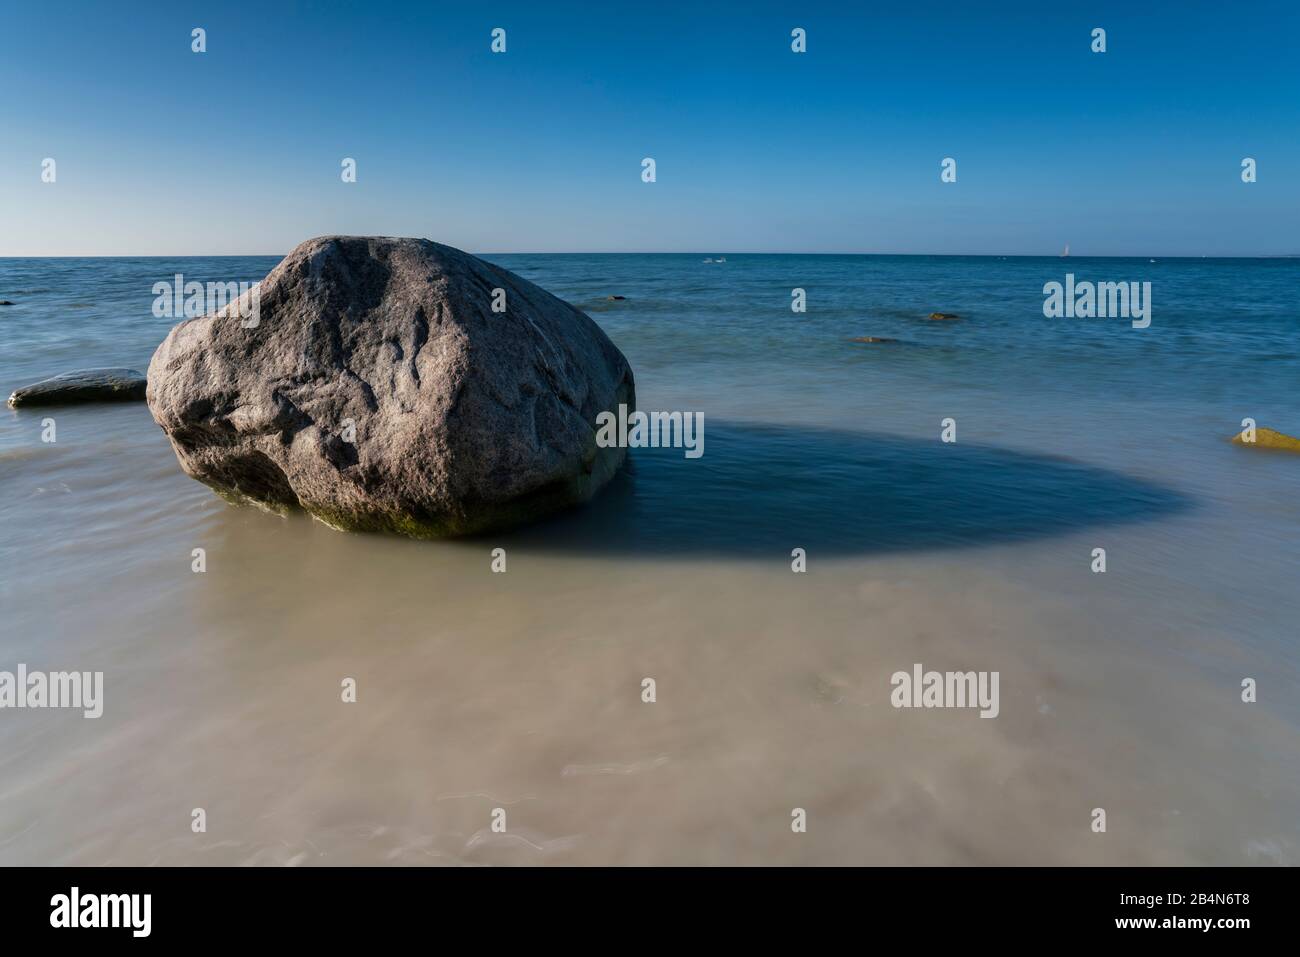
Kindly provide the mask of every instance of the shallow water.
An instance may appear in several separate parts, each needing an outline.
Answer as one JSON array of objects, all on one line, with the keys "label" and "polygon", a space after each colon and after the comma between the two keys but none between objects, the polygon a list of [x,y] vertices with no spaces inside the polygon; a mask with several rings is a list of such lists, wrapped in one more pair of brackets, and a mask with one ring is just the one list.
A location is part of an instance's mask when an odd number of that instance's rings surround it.
[{"label": "shallow water", "polygon": [[[641,408],[703,412],[705,456],[647,448],[592,507],[511,534],[441,545],[338,533],[310,520],[230,507],[184,475],[143,404],[0,412],[0,668],[103,670],[106,708],[98,721],[67,711],[0,710],[0,863],[710,863],[1300,863],[1300,660],[1296,647],[1300,459],[1228,445],[1243,419],[1300,433],[1299,261],[740,256],[707,266],[701,256],[488,256],[591,312],[633,363]],[[0,371],[0,390],[83,365],[144,366],[173,321],[151,316],[154,281],[261,279],[275,259],[0,260]],[[917,663],[933,669],[1000,672],[1000,713],[891,708],[889,675]],[[1153,282],[1153,324],[1043,318],[1042,283],[1078,278]],[[1259,680],[1259,702],[1240,701],[1242,677]],[[808,313],[790,312],[794,286],[808,290]],[[808,573],[791,573],[791,549],[807,549]],[[958,442],[938,441],[943,418],[957,419]],[[490,572],[494,547],[507,548],[508,572]],[[342,678],[356,678],[358,702],[340,701]],[[791,833],[794,807],[807,809],[808,833]],[[1097,546],[1107,548],[1107,574],[1089,571]],[[1107,833],[1089,829],[1095,807],[1107,809]],[[207,572],[191,572],[192,548],[206,549]],[[656,679],[657,702],[641,702],[642,678]],[[190,831],[196,807],[207,811],[207,833]],[[57,442],[40,441],[44,418],[55,418]],[[851,343],[863,334],[896,338],[899,344]],[[928,322],[930,311],[958,312],[959,322]],[[496,807],[506,809],[506,833],[490,829]]]}]

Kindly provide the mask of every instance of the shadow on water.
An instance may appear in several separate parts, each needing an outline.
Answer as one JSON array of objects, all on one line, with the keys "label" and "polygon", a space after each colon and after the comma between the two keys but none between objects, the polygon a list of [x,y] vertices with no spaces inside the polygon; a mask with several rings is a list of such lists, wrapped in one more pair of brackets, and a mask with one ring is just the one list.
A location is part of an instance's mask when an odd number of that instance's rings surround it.
[{"label": "shadow on water", "polygon": [[1097,526],[1148,520],[1188,508],[1191,501],[1182,493],[1130,477],[1063,459],[993,448],[823,429],[709,422],[703,457],[686,460],[682,449],[641,449],[633,451],[631,462],[591,505],[492,540],[535,550],[586,554],[631,554],[767,558],[799,546],[821,554],[843,556],[918,549],[967,547],[1050,536]]}]

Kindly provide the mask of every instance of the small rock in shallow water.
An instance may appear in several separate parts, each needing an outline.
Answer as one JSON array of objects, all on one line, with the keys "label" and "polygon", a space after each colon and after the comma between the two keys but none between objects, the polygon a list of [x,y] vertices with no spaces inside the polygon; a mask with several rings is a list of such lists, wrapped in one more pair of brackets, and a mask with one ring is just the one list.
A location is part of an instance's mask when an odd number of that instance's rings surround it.
[{"label": "small rock in shallow water", "polygon": [[10,407],[98,402],[139,401],[145,398],[147,382],[145,376],[138,371],[127,368],[95,368],[76,370],[58,375],[15,390],[7,400]]},{"label": "small rock in shallow water", "polygon": [[5,300],[0,300],[0,306],[11,306],[15,304],[11,301]]},{"label": "small rock in shallow water", "polygon": [[626,297],[619,295],[610,295],[606,297],[606,301],[625,301]]},{"label": "small rock in shallow water", "polygon": [[899,340],[893,338],[869,336],[856,337],[850,340],[854,342],[871,343],[897,343]]},{"label": "small rock in shallow water", "polygon": [[1300,439],[1263,427],[1256,427],[1254,442],[1247,442],[1244,437],[1244,432],[1233,437],[1231,441],[1235,444],[1242,445],[1248,448],[1260,448],[1293,452],[1300,452]]},{"label": "small rock in shallow water", "polygon": [[955,320],[960,319],[960,316],[956,314],[952,314],[937,312],[929,314],[929,319],[934,320]]}]

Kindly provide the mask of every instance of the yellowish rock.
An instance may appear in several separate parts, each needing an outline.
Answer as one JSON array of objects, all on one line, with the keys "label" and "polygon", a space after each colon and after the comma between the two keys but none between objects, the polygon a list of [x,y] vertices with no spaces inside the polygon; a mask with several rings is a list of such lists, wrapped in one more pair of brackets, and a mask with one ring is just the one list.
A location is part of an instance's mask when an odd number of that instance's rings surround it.
[{"label": "yellowish rock", "polygon": [[1263,427],[1255,427],[1255,442],[1247,442],[1244,437],[1245,431],[1233,437],[1231,442],[1247,447],[1262,448],[1300,453],[1300,439]]}]

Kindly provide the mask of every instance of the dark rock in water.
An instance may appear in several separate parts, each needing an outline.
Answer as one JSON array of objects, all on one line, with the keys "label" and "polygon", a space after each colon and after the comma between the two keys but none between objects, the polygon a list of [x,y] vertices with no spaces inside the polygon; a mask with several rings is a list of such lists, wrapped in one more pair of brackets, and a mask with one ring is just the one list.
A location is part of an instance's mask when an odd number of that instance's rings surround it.
[{"label": "dark rock in water", "polygon": [[623,301],[627,298],[625,296],[617,295],[610,295],[606,297],[606,301]]},{"label": "dark rock in water", "polygon": [[935,312],[930,314],[928,318],[932,320],[955,320],[960,319],[960,316],[955,314],[950,314],[938,312]]},{"label": "dark rock in water", "polygon": [[10,301],[6,300],[0,300],[0,306],[11,306],[15,304]]},{"label": "dark rock in water", "polygon": [[525,522],[591,498],[625,460],[625,449],[596,446],[596,418],[600,412],[635,406],[633,374],[625,358],[588,316],[519,276],[450,247],[422,239],[323,237],[301,244],[258,287],[257,323],[216,314],[179,323],[158,348],[149,367],[148,403],[156,422],[165,430],[186,473],[224,493],[281,509],[301,506],[329,525],[343,529],[390,531],[421,538],[469,534]]},{"label": "dark rock in water", "polygon": [[900,341],[894,338],[869,336],[855,337],[850,341],[865,343],[897,343]]},{"label": "dark rock in water", "polygon": [[77,370],[61,374],[15,390],[7,400],[10,407],[98,402],[142,401],[146,395],[146,378],[141,372],[127,368],[96,368]]}]

